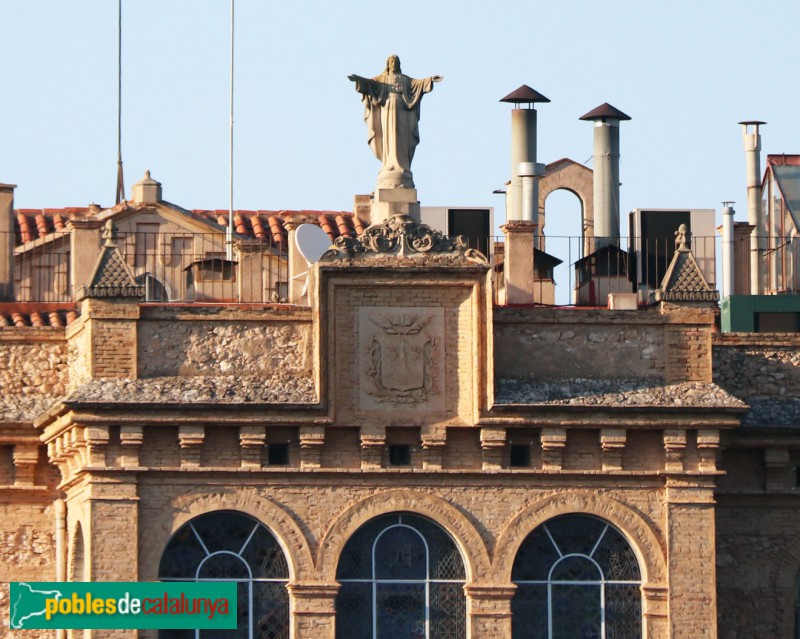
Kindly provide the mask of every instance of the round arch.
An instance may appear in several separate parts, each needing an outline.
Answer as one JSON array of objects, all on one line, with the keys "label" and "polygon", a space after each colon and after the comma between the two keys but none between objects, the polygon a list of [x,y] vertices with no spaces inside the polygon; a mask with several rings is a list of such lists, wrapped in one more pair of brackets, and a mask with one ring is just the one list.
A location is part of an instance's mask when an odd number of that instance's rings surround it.
[{"label": "round arch", "polygon": [[546,228],[546,210],[545,203],[548,196],[556,190],[565,190],[575,195],[581,204],[582,232],[585,253],[589,254],[591,246],[591,240],[594,236],[593,183],[593,171],[585,166],[567,158],[564,158],[551,163],[546,166],[545,175],[541,178],[539,186],[539,203],[540,223],[542,228]]},{"label": "round arch", "polygon": [[440,526],[452,537],[461,554],[467,574],[467,582],[487,574],[490,568],[489,556],[485,543],[474,526],[463,513],[445,500],[427,493],[410,490],[389,490],[371,496],[351,505],[338,515],[321,539],[317,557],[320,579],[330,583],[335,582],[338,561],[345,544],[361,526],[377,516],[397,512],[407,512],[426,517]]},{"label": "round arch", "polygon": [[173,510],[169,525],[153,530],[152,544],[147,545],[147,554],[143,566],[147,573],[145,579],[155,580],[162,551],[177,530],[186,523],[198,516],[221,510],[236,511],[249,515],[265,526],[274,536],[283,551],[289,566],[289,580],[296,581],[311,578],[314,568],[313,559],[308,542],[301,528],[289,512],[274,502],[253,493],[242,491],[233,491],[229,493],[205,495],[201,497],[186,495],[174,499],[171,505]]},{"label": "round arch", "polygon": [[521,545],[528,535],[544,523],[558,515],[575,514],[593,515],[610,523],[625,537],[636,555],[642,570],[642,583],[667,583],[666,560],[663,547],[650,525],[634,510],[613,498],[601,496],[585,491],[572,491],[551,496],[528,505],[511,520],[499,537],[494,556],[494,572],[502,582],[510,582],[514,560]]}]

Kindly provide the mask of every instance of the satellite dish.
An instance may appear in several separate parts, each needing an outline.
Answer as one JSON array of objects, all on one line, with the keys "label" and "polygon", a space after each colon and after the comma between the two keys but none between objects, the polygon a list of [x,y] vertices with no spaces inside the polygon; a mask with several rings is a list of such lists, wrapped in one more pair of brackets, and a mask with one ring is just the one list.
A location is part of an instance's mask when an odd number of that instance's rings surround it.
[{"label": "satellite dish", "polygon": [[317,225],[305,223],[300,225],[296,230],[295,237],[295,244],[300,253],[309,265],[316,263],[331,246],[330,236]]}]

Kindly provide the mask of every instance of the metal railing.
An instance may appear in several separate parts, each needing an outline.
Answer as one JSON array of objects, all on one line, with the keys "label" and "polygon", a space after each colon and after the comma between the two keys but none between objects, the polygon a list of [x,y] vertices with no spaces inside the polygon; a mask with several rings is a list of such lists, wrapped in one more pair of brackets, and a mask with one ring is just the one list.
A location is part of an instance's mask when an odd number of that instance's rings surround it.
[{"label": "metal railing", "polygon": [[[288,294],[288,256],[285,245],[257,239],[235,238],[233,260],[227,260],[224,234],[134,232],[118,235],[117,246],[137,282],[145,287],[147,301],[167,303],[219,302],[270,303],[286,301]],[[637,293],[640,304],[652,301],[651,293],[660,286],[675,252],[674,238],[621,238],[614,243],[618,250],[591,250],[609,243],[600,238],[549,236],[537,239],[534,280],[527,288],[534,291],[524,304],[605,306],[608,293]],[[77,256],[72,256],[71,233],[64,230],[14,247],[9,233],[0,233],[0,241],[7,250],[0,251],[0,295],[5,301],[70,303],[75,300],[76,292],[90,275],[101,249],[101,242]],[[762,240],[758,252],[763,275],[762,294],[800,294],[800,239],[769,237]],[[711,287],[718,288],[722,282],[719,237],[689,237],[692,252]],[[476,248],[489,248],[495,304],[506,305],[513,297],[505,287],[505,236],[493,236]],[[752,247],[750,236],[736,236],[734,250],[734,292],[749,294]],[[10,269],[13,273],[13,296],[1,279]]]},{"label": "metal railing", "polygon": [[[285,301],[288,294],[288,256],[282,245],[259,239],[234,239],[233,260],[227,260],[225,237],[221,234],[135,232],[118,235],[116,244],[136,283],[145,286],[145,302],[273,303]],[[81,287],[87,285],[102,247],[90,250],[88,255],[73,256],[69,232],[18,245],[13,252],[14,299],[9,301],[40,302],[72,302]],[[0,235],[0,240],[9,245],[8,233]],[[76,273],[83,273],[85,281],[77,281]]]},{"label": "metal railing", "polygon": [[[505,260],[506,256],[505,236],[496,236],[492,238],[494,248],[491,259],[494,288],[494,301],[495,305],[524,304],[568,306],[607,306],[608,293],[636,293],[639,305],[653,302],[653,292],[660,287],[675,253],[675,238],[655,237],[590,238],[579,236],[549,236],[537,238],[534,243],[538,250],[534,259],[534,277],[523,293],[506,290]],[[688,245],[707,281],[714,288],[721,279],[716,271],[719,237],[697,237],[689,237]]]}]

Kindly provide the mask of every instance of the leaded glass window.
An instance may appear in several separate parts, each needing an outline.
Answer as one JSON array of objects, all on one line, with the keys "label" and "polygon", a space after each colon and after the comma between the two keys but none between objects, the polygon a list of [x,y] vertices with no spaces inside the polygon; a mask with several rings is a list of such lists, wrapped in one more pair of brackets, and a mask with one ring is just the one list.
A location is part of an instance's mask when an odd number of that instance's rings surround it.
[{"label": "leaded glass window", "polygon": [[159,639],[289,639],[289,599],[286,587],[289,575],[286,558],[276,539],[266,527],[248,515],[230,511],[220,511],[199,516],[181,527],[171,538],[162,556],[159,569],[159,578],[163,581],[233,581],[237,582],[238,600],[237,605],[238,623],[236,630],[159,630]]},{"label": "leaded glass window", "polygon": [[461,556],[452,538],[439,526],[427,519],[413,514],[401,513],[381,516],[363,525],[346,544],[338,563],[337,580],[342,584],[336,600],[336,639],[464,639],[466,635],[465,569]]},{"label": "leaded glass window", "polygon": [[512,635],[514,639],[642,639],[641,574],[635,554],[622,534],[605,521],[585,515],[565,515],[551,520],[536,529],[523,542],[514,561],[511,578],[518,588],[512,601]]}]

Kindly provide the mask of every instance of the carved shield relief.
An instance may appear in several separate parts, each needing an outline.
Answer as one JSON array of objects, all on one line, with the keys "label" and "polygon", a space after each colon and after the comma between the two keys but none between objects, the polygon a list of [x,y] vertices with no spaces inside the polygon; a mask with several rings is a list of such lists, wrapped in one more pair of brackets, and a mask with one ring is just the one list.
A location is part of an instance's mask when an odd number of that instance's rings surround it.
[{"label": "carved shield relief", "polygon": [[361,409],[374,410],[443,410],[445,406],[444,397],[444,309],[427,307],[360,307],[359,312],[359,400]]}]

